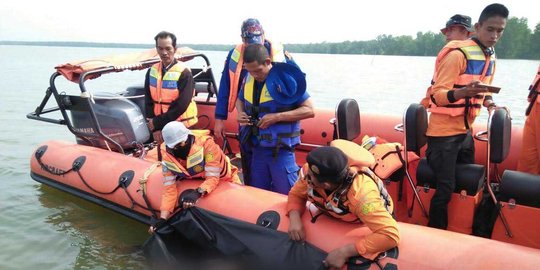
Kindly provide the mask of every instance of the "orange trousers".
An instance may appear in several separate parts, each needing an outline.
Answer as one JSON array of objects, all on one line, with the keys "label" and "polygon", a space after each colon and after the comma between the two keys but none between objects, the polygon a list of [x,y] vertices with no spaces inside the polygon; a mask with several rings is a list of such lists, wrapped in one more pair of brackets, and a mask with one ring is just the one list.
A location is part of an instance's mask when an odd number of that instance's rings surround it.
[{"label": "orange trousers", "polygon": [[529,115],[526,120],[523,131],[522,146],[520,156],[518,162],[517,170],[520,171],[537,175],[540,174],[540,107],[538,102],[535,102],[531,111]]}]

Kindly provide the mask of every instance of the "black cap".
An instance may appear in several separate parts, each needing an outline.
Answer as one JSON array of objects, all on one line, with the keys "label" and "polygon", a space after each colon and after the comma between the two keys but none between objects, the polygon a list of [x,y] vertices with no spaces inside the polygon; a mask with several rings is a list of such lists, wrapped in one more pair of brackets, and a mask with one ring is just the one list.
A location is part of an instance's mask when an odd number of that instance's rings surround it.
[{"label": "black cap", "polygon": [[465,15],[457,14],[453,16],[447,21],[445,28],[441,29],[441,32],[445,32],[448,27],[455,25],[459,25],[464,26],[466,30],[470,32],[474,32],[474,28],[472,27],[471,18],[471,17]]},{"label": "black cap", "polygon": [[341,180],[345,178],[347,174],[348,168],[348,159],[346,155],[339,149],[335,147],[327,146],[317,148],[312,151],[308,154],[306,159],[308,163],[309,168],[317,179],[325,181],[324,180],[332,179],[332,182],[339,182],[335,180]]}]

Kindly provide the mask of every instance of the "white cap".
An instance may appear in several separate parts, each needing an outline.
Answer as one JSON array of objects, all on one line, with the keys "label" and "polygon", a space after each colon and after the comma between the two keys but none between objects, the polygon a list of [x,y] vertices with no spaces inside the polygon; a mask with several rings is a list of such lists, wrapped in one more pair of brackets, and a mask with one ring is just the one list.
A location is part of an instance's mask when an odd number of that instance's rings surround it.
[{"label": "white cap", "polygon": [[187,129],[183,123],[176,121],[172,121],[165,125],[163,129],[162,130],[162,135],[165,143],[169,148],[173,148],[179,143],[186,141],[189,135],[193,133],[188,129]]}]

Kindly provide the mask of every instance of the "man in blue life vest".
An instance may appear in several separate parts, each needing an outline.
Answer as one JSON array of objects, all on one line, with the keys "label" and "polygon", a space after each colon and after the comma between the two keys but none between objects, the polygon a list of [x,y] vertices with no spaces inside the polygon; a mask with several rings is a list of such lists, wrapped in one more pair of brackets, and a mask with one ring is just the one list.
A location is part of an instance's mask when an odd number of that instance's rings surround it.
[{"label": "man in blue life vest", "polygon": [[252,44],[246,47],[243,57],[245,67],[249,74],[245,77],[236,102],[238,114],[237,118],[240,125],[246,127],[247,132],[240,137],[241,144],[252,144],[251,181],[250,185],[272,191],[287,194],[292,186],[296,181],[299,168],[295,161],[294,147],[300,143],[300,120],[315,117],[311,99],[306,90],[306,84],[305,75],[296,65],[272,62],[266,47],[260,44]]},{"label": "man in blue life vest", "polygon": [[187,128],[197,123],[197,107],[193,100],[194,88],[194,82],[192,74],[189,68],[175,58],[176,48],[176,36],[170,32],[162,31],[155,36],[156,49],[160,57],[161,61],[150,68],[146,74],[145,85],[145,110],[148,128],[153,132],[154,139],[159,142],[162,142],[161,129],[168,123],[172,121],[181,121]]},{"label": "man in blue life vest", "polygon": [[[239,89],[244,78],[247,72],[243,66],[243,56],[245,47],[251,44],[261,44],[265,46],[273,62],[285,62],[289,63],[293,62],[292,58],[289,53],[285,51],[282,45],[278,43],[273,43],[269,40],[265,38],[265,34],[261,24],[257,19],[249,18],[242,23],[241,30],[242,43],[237,45],[234,49],[230,50],[226,59],[219,86],[215,111],[214,135],[218,142],[224,139],[224,122],[228,117],[228,113],[234,111]],[[244,183],[249,183],[249,173],[251,154],[251,150],[249,145],[241,145],[242,167]],[[246,132],[245,127],[240,127],[239,132]]]},{"label": "man in blue life vest", "polygon": [[428,226],[437,228],[446,229],[448,225],[448,204],[455,187],[455,175],[456,163],[474,163],[474,142],[471,136],[471,127],[482,106],[491,109],[496,106],[487,88],[480,84],[491,84],[495,71],[495,56],[493,48],[502,35],[506,25],[509,10],[501,4],[490,4],[483,10],[475,27],[475,36],[470,39],[462,41],[451,41],[440,51],[437,57],[435,72],[433,78],[434,82],[430,90],[429,109],[430,113],[427,131],[427,147],[426,156],[429,165],[435,173],[437,188],[430,205]]}]

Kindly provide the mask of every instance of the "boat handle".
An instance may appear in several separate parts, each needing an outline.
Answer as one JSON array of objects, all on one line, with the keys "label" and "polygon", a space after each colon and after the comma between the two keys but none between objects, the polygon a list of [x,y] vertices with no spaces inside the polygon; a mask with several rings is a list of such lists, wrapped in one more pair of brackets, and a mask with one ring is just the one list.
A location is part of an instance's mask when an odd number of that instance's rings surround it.
[{"label": "boat handle", "polygon": [[481,141],[487,142],[488,140],[488,131],[483,131],[476,133],[474,136],[475,139]]},{"label": "boat handle", "polygon": [[404,125],[403,123],[399,123],[401,124],[396,124],[398,125],[394,126],[394,130],[400,132],[402,132],[403,134],[404,130]]}]

